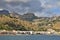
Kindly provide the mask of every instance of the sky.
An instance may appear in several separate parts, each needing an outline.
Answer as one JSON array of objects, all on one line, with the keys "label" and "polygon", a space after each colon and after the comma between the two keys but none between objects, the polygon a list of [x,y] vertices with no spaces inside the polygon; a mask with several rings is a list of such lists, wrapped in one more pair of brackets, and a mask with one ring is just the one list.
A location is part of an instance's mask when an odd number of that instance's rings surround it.
[{"label": "sky", "polygon": [[0,9],[6,9],[10,11],[11,12],[16,12],[20,14],[25,14],[23,13],[31,12],[40,17],[41,16],[51,16],[58,15],[59,17],[60,13],[60,0],[0,0]]}]

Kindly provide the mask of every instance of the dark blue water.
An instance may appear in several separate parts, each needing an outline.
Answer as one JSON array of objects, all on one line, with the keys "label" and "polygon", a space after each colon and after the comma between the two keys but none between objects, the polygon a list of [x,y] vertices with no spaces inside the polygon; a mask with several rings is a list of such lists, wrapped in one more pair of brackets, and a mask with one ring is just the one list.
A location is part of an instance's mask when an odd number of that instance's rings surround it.
[{"label": "dark blue water", "polygon": [[52,35],[21,35],[17,36],[0,36],[0,40],[60,40],[60,36]]}]

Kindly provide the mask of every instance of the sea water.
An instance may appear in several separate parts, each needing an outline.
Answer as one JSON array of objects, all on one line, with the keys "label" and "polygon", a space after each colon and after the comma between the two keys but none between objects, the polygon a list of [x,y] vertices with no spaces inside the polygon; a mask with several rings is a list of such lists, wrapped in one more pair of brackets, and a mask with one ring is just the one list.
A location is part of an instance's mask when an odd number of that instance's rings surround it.
[{"label": "sea water", "polygon": [[3,35],[5,36],[0,35],[0,40],[60,40],[60,36],[56,35]]}]

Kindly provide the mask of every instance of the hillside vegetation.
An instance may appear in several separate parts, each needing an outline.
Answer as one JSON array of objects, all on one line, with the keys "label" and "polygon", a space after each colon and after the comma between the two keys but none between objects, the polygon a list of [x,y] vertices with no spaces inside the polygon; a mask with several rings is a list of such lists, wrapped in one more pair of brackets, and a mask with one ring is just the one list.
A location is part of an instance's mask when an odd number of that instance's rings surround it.
[{"label": "hillside vegetation", "polygon": [[1,29],[10,30],[22,30],[20,31],[27,30],[25,31],[30,30],[39,30],[37,26],[38,25],[34,25],[30,22],[24,20],[18,19],[12,17],[12,18],[8,16],[3,15],[1,16],[0,17],[0,31]]},{"label": "hillside vegetation", "polygon": [[59,31],[60,29],[60,20],[58,19],[54,19],[56,20],[52,19],[50,22],[49,20],[51,19],[47,20],[49,19],[41,19],[33,21],[34,22],[30,21],[22,20],[22,19],[14,17],[4,15],[0,15],[0,30],[5,30],[3,29],[8,30],[15,30],[28,31],[45,31],[49,28],[51,28]]},{"label": "hillside vegetation", "polygon": [[9,13],[8,11],[2,10],[4,11],[0,11],[0,30],[5,30],[3,29],[8,30],[15,30],[28,31],[45,31],[50,28],[55,30],[60,31],[60,16],[46,17],[38,17],[33,14],[34,13],[29,13],[22,15],[20,15],[16,13]]}]

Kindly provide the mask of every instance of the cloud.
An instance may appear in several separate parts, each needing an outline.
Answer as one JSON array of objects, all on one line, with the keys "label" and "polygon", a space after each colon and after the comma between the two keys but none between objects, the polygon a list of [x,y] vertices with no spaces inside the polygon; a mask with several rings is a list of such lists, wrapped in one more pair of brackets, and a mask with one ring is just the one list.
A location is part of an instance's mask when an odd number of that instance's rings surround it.
[{"label": "cloud", "polygon": [[38,12],[36,11],[40,12],[44,9],[41,7],[41,4],[39,0],[35,0],[31,1],[33,0],[26,2],[27,3],[23,2],[9,2],[7,5],[8,8],[15,10],[18,12],[24,12],[24,13],[28,11],[29,12]]},{"label": "cloud", "polygon": [[[37,16],[41,16],[42,15],[42,16],[47,16],[50,15],[50,16],[56,14],[57,13],[59,14],[60,12],[57,11],[56,13],[56,10],[59,10],[60,7],[60,0],[0,0],[0,8],[7,9],[11,11],[14,11],[17,12],[21,14],[21,13],[26,13],[26,12],[34,12]],[[55,9],[56,8],[56,9]],[[53,10],[54,9],[54,10]],[[54,11],[55,10],[55,11]]]},{"label": "cloud", "polygon": [[30,0],[4,0],[7,2],[28,2]]},{"label": "cloud", "polygon": [[52,16],[56,14],[56,15],[60,15],[60,11],[59,13],[60,9],[60,0],[41,0],[43,1],[40,0],[43,6],[41,6],[45,8],[44,9],[43,11],[46,16],[51,15],[52,15]]},{"label": "cloud", "polygon": [[60,0],[58,3],[57,1],[57,6],[59,6],[60,8]]},{"label": "cloud", "polygon": [[43,1],[40,0],[43,6],[43,7],[47,8],[58,7],[60,6],[60,0],[41,0]]}]

